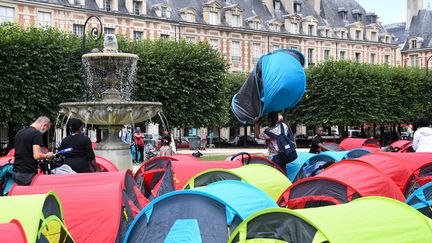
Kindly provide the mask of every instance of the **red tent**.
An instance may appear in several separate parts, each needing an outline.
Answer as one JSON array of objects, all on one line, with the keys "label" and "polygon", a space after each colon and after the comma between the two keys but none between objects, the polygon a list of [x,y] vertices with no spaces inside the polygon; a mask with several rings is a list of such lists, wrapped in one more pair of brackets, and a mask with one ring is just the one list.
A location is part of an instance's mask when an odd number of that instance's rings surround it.
[{"label": "red tent", "polygon": [[18,195],[41,194],[54,191],[59,198],[64,212],[64,222],[72,236],[76,242],[114,242],[117,240],[122,241],[125,236],[125,230],[133,219],[133,215],[129,212],[128,219],[124,213],[131,210],[125,210],[122,206],[124,198],[122,198],[121,186],[119,182],[115,183],[100,185],[87,185],[83,187],[79,185],[60,185],[38,186],[13,186],[9,195]]},{"label": "red tent", "polygon": [[380,146],[379,141],[375,139],[371,138],[366,139],[364,138],[345,138],[345,139],[341,141],[340,146],[342,148],[345,150],[349,150],[357,148],[368,147],[372,147],[379,148]]},{"label": "red tent", "polygon": [[101,172],[114,172],[119,171],[115,165],[112,162],[105,158],[98,156],[96,156],[96,163],[99,165]]},{"label": "red tent", "polygon": [[22,227],[22,226],[18,220],[13,220],[9,223],[0,224],[0,235],[1,239],[0,241],[4,243],[27,243],[27,239],[24,231]]},{"label": "red tent", "polygon": [[390,144],[390,145],[393,149],[394,152],[399,152],[403,153],[408,152],[413,152],[412,146],[412,142],[409,140],[398,140]]},{"label": "red tent", "polygon": [[346,203],[360,197],[371,196],[382,196],[391,198],[404,202],[405,198],[395,183],[388,177],[379,170],[367,163],[356,160],[345,160],[334,164],[317,176],[303,179],[298,181],[289,187],[282,195],[278,202],[282,206],[294,209],[299,208],[322,206]]},{"label": "red tent", "polygon": [[135,173],[134,177],[142,191],[146,197],[152,199],[169,192],[182,189],[185,184],[190,179],[197,174],[206,170],[211,169],[220,168],[224,169],[235,168],[242,166],[242,162],[240,160],[228,161],[202,161],[186,156],[169,156],[165,157],[156,157],[144,163]]},{"label": "red tent", "polygon": [[102,185],[112,183],[120,183],[123,191],[125,195],[128,199],[128,202],[133,210],[135,216],[143,208],[150,202],[146,199],[138,188],[136,183],[133,178],[130,170],[126,171],[117,172],[95,173],[84,173],[76,174],[54,175],[44,175],[40,174],[35,176],[30,186],[62,185],[69,185],[67,184],[83,186],[90,185]]}]

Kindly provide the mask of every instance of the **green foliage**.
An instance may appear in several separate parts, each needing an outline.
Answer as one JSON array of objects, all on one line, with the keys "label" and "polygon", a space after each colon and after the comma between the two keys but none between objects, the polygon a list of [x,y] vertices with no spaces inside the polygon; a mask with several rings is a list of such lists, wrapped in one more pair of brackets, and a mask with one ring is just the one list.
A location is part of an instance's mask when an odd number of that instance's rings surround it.
[{"label": "green foliage", "polygon": [[223,125],[226,121],[228,115],[227,106],[227,101],[225,96],[227,87],[226,82],[225,75],[227,68],[226,62],[219,54],[216,50],[206,43],[193,44],[183,40],[179,42],[162,39],[155,41],[149,41],[145,40],[131,43],[123,47],[120,45],[123,51],[134,53],[140,56],[138,65],[137,82],[137,88],[135,94],[136,100],[155,101],[163,102],[163,110],[171,125],[175,127],[191,127],[214,126]]},{"label": "green foliage", "polygon": [[420,116],[430,116],[431,112],[427,110],[430,105],[431,82],[429,78],[425,78],[425,71],[420,69],[408,69],[400,67],[391,67],[384,65],[371,65],[348,61],[335,61],[331,60],[307,70],[308,81],[306,94],[300,105],[293,109],[288,117],[292,121],[309,125],[349,125],[399,123],[411,122]]},{"label": "green foliage", "polygon": [[58,111],[58,103],[77,100],[81,95],[82,80],[81,63],[81,42],[77,37],[63,33],[53,28],[30,28],[24,29],[14,24],[2,24],[0,30],[0,121],[18,128],[27,125],[37,117],[41,115],[45,115],[54,118]]},{"label": "green foliage", "polygon": [[242,125],[235,116],[231,110],[231,101],[234,95],[238,92],[248,76],[248,74],[244,73],[227,73],[225,77],[227,85],[228,85],[227,92],[225,98],[227,101],[227,107],[226,107],[229,113],[229,116],[227,121],[224,125],[227,127],[241,127]]}]

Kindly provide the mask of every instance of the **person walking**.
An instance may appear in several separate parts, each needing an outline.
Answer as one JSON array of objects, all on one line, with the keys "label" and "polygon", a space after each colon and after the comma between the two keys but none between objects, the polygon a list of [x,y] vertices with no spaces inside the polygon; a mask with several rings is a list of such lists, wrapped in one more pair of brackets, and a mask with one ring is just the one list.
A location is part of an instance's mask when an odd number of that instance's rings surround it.
[{"label": "person walking", "polygon": [[416,121],[416,125],[417,129],[414,133],[412,145],[414,151],[419,152],[432,152],[432,129],[430,126],[431,124],[428,119],[424,118],[421,118]]},{"label": "person walking", "polygon": [[41,116],[34,121],[31,125],[18,131],[15,137],[15,152],[14,156],[15,158],[13,168],[13,174],[12,176],[15,182],[19,185],[29,185],[34,177],[38,172],[38,160],[48,159],[52,159],[54,156],[52,152],[44,153],[42,152],[43,140],[43,135],[46,131],[50,129],[51,125],[50,118],[43,116]]},{"label": "person walking", "polygon": [[204,150],[206,150],[207,144],[207,129],[203,129],[200,136],[201,144],[201,148]]},{"label": "person walking", "polygon": [[91,139],[84,134],[84,123],[79,119],[71,118],[67,125],[72,133],[63,139],[60,146],[60,150],[68,148],[72,148],[72,151],[65,155],[65,160],[66,164],[70,166],[75,173],[87,173],[91,172],[100,171],[99,167],[96,163],[96,157],[92,147]]},{"label": "person walking", "polygon": [[319,154],[320,152],[327,151],[331,150],[331,149],[324,145],[324,140],[322,137],[324,131],[323,127],[320,126],[315,129],[315,131],[316,135],[313,137],[310,150],[309,153]]},{"label": "person walking", "polygon": [[141,134],[141,130],[138,126],[135,130],[133,137],[134,137],[135,151],[135,161],[133,162],[143,162],[144,156],[143,152],[144,150],[144,136],[142,132]]}]

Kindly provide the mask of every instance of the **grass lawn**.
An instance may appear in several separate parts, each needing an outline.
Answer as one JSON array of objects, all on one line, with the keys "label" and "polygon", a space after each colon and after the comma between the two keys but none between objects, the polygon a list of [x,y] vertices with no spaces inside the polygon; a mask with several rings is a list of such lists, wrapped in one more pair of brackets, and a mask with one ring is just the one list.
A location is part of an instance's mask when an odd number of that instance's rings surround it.
[{"label": "grass lawn", "polygon": [[228,156],[229,158],[230,154],[225,154],[227,155],[203,155],[203,156],[199,158],[199,160],[204,161],[218,161],[225,160]]}]

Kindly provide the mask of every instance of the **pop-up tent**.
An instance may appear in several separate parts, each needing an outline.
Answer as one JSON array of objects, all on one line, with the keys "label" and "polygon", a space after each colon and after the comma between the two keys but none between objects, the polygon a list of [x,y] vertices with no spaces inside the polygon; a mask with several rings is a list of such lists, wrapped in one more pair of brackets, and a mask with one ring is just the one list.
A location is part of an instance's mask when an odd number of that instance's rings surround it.
[{"label": "pop-up tent", "polygon": [[253,215],[241,223],[231,236],[228,242],[297,242],[308,243],[329,242],[333,243],[396,242],[432,242],[432,221],[428,219],[412,208],[405,204],[388,198],[378,197],[365,197],[343,205],[332,206],[299,210],[279,209],[267,209]]},{"label": "pop-up tent", "polygon": [[329,157],[331,157],[335,159],[335,161],[339,161],[347,159],[350,159],[359,158],[367,154],[369,154],[372,152],[368,150],[363,148],[356,148],[358,149],[354,149],[345,151],[327,151],[320,154],[331,156]]},{"label": "pop-up tent", "polygon": [[187,189],[191,189],[205,186],[217,181],[228,180],[236,180],[245,182],[254,186],[265,192],[268,195],[275,201],[278,199],[281,194],[291,183],[285,175],[272,167],[260,164],[251,164],[235,169],[213,169],[205,171],[191,178],[186,184],[184,188]]},{"label": "pop-up tent", "polygon": [[14,157],[13,155],[11,156],[6,156],[0,157],[0,166],[4,165],[10,162],[11,163],[15,162],[14,161]]},{"label": "pop-up tent", "polygon": [[[282,168],[278,165],[265,157],[257,155],[245,153],[240,153],[236,155],[229,156],[226,160],[232,160],[236,159],[242,161],[243,166],[244,165],[251,164],[261,164],[273,167],[274,168],[285,174],[286,174],[285,168]],[[232,157],[235,156],[237,157]]]},{"label": "pop-up tent", "polygon": [[152,201],[138,216],[134,221],[128,231],[125,242],[226,242],[230,234],[242,220],[261,210],[269,208],[277,208],[277,206],[270,197],[258,189],[248,184],[236,181],[221,181],[196,190],[187,190],[177,191],[165,194]]},{"label": "pop-up tent", "polygon": [[393,181],[379,170],[367,163],[361,161],[351,160],[345,160],[334,164],[317,176],[303,179],[296,182],[286,190],[278,201],[279,205],[293,209],[315,207],[345,203],[349,202],[359,197],[372,196],[383,196],[395,199],[401,201],[405,201],[403,194]]},{"label": "pop-up tent", "polygon": [[358,148],[368,147],[375,148],[379,148],[380,146],[380,144],[378,140],[371,138],[345,138],[345,139],[341,141],[340,146],[345,150],[350,150]]},{"label": "pop-up tent", "polygon": [[242,162],[240,160],[226,161],[200,161],[195,158],[190,158],[190,156],[170,156],[168,157],[157,157],[147,161],[136,171],[134,178],[145,197],[151,200],[164,194],[173,191],[182,189],[186,182],[191,178],[200,172],[215,168],[225,168],[223,169],[236,168],[242,166]]},{"label": "pop-up tent", "polygon": [[412,147],[412,142],[409,140],[398,140],[390,144],[390,149],[391,147],[392,152],[398,152],[402,153],[409,152],[414,152],[413,148]]},{"label": "pop-up tent", "polygon": [[270,112],[274,112],[295,106],[301,99],[305,93],[306,85],[306,76],[303,67],[305,60],[302,53],[294,49],[283,49],[270,52],[260,58],[255,67],[237,94],[233,97],[231,105],[232,111],[239,121],[244,123],[253,122],[255,117],[261,117]]},{"label": "pop-up tent", "polygon": [[419,187],[431,181],[432,181],[432,153],[376,153],[364,156],[359,159],[372,165],[377,168],[395,182],[402,192],[407,197]]},{"label": "pop-up tent", "polygon": [[26,234],[25,236],[24,230],[18,220],[12,220],[8,223],[0,223],[0,231],[1,241],[7,243],[27,243]]},{"label": "pop-up tent", "polygon": [[[49,194],[37,195],[16,196],[0,197],[0,223],[8,223],[14,219],[18,220],[22,225],[28,242],[36,242],[65,243],[74,242],[74,241],[67,230],[63,221],[63,214],[62,207],[57,197],[54,193],[47,193]],[[3,240],[1,237],[0,241]]]},{"label": "pop-up tent", "polygon": [[419,211],[426,216],[432,219],[432,182],[430,182],[416,190],[415,192],[410,195],[406,201],[406,203],[414,208]]},{"label": "pop-up tent", "polygon": [[334,158],[330,156],[321,154],[315,154],[303,152],[297,152],[298,157],[297,158],[297,159],[292,162],[287,164],[287,175],[290,181],[294,182],[299,180],[305,178],[303,174],[300,172],[306,167],[312,165],[319,162],[324,162],[329,165],[335,162]]},{"label": "pop-up tent", "polygon": [[123,197],[120,182],[100,185],[87,185],[83,186],[70,184],[64,185],[32,186],[14,186],[11,190],[10,195],[21,195],[40,194],[53,191],[58,195],[63,207],[65,221],[72,236],[78,242],[122,242],[128,228],[134,217],[130,208],[127,202]]},{"label": "pop-up tent", "polygon": [[114,172],[118,171],[117,167],[110,161],[107,159],[100,156],[96,156],[96,163],[99,167],[101,172]]},{"label": "pop-up tent", "polygon": [[85,187],[87,185],[103,185],[113,183],[120,183],[122,187],[123,197],[126,199],[134,214],[136,216],[143,207],[147,205],[149,201],[146,199],[138,188],[136,183],[133,178],[131,171],[126,171],[117,172],[95,173],[82,173],[76,174],[54,175],[36,175],[33,180],[31,184],[33,186],[63,185],[72,185]]}]

